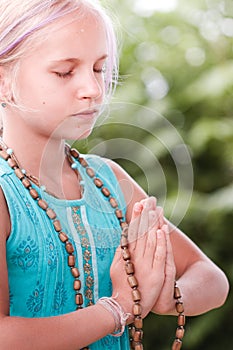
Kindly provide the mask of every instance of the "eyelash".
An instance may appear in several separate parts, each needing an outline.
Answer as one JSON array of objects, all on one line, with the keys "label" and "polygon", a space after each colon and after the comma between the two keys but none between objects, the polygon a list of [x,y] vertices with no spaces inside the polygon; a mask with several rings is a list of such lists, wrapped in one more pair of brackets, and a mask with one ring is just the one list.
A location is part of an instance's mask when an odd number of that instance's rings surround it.
[{"label": "eyelash", "polygon": [[[64,72],[60,73],[62,72],[55,72],[55,73],[58,77],[63,79],[68,78],[72,75],[73,71],[72,70],[68,71],[63,73]],[[93,71],[98,74],[100,74],[105,73],[106,69],[105,65],[104,67],[103,67],[100,69],[94,69]]]},{"label": "eyelash", "polygon": [[73,71],[70,71],[62,73],[58,72],[55,72],[55,74],[60,78],[64,78],[62,79],[69,78],[71,76],[72,72]]},{"label": "eyelash", "polygon": [[104,64],[103,67],[99,69],[94,69],[94,72],[99,73],[105,73],[106,71],[106,67]]}]

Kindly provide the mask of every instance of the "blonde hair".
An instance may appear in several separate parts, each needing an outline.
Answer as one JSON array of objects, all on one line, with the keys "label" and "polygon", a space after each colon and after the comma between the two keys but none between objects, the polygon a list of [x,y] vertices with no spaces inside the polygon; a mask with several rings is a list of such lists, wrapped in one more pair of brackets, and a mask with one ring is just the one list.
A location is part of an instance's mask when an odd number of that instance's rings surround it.
[{"label": "blonde hair", "polygon": [[106,67],[105,78],[107,96],[111,95],[116,85],[118,74],[118,66],[117,41],[112,20],[107,11],[103,9],[97,1],[93,0],[0,0],[0,66],[7,66],[9,70],[8,78],[10,82],[11,90],[11,97],[1,97],[2,101],[20,108],[17,102],[17,92],[16,81],[18,64],[23,56],[31,49],[35,48],[41,40],[43,40],[46,34],[48,25],[61,18],[73,12],[78,10],[81,17],[85,10],[91,11],[97,16],[101,18],[105,26],[108,46],[108,53],[109,57]]}]

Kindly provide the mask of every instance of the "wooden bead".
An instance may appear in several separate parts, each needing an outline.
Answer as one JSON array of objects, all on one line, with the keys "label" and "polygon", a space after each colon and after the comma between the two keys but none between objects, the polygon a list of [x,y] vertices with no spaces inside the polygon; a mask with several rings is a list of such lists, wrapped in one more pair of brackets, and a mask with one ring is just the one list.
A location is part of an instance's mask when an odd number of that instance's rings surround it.
[{"label": "wooden bead", "polygon": [[121,248],[127,248],[128,246],[128,238],[126,236],[122,235],[121,238],[120,242]]},{"label": "wooden bead", "polygon": [[49,207],[46,211],[47,216],[52,220],[54,220],[56,217],[56,213],[50,208]]},{"label": "wooden bead", "polygon": [[178,316],[178,326],[184,326],[185,324],[185,315],[181,314]]},{"label": "wooden bead", "polygon": [[67,242],[66,245],[66,250],[68,254],[72,254],[74,252],[74,248],[72,244],[73,243]]},{"label": "wooden bead", "polygon": [[71,150],[70,148],[70,154],[75,158],[79,158],[79,153],[76,149],[72,148]]},{"label": "wooden bead", "polygon": [[75,296],[75,299],[76,305],[82,305],[83,303],[83,297],[81,293],[77,293]]},{"label": "wooden bead", "polygon": [[5,160],[7,161],[10,157],[10,156],[5,150],[1,150],[0,152],[0,156]]},{"label": "wooden bead", "polygon": [[124,236],[128,238],[128,230],[129,228],[127,223],[123,221],[121,224],[123,225],[121,225],[122,227],[122,236]]},{"label": "wooden bead", "polygon": [[75,267],[71,269],[71,272],[74,278],[78,278],[80,276],[80,272],[79,272],[78,268]]},{"label": "wooden bead", "polygon": [[42,208],[43,210],[47,210],[48,206],[47,202],[42,199],[39,199],[38,202],[37,202],[41,209]]},{"label": "wooden bead", "polygon": [[93,169],[91,168],[86,168],[86,171],[89,177],[93,178],[95,175],[95,173]]},{"label": "wooden bead", "polygon": [[131,275],[134,274],[134,267],[133,263],[130,262],[126,262],[125,266],[125,270],[127,274],[127,275]]},{"label": "wooden bead", "polygon": [[68,154],[67,156],[67,160],[68,160],[70,164],[73,164],[73,160],[71,155]]},{"label": "wooden bead", "polygon": [[127,248],[123,248],[125,249],[122,249],[122,256],[125,261],[130,259],[131,256],[129,250]]},{"label": "wooden bead", "polygon": [[142,330],[135,330],[134,334],[133,339],[135,342],[139,342],[142,341],[143,335],[143,334]]},{"label": "wooden bead", "polygon": [[17,177],[21,180],[25,177],[25,176],[19,168],[15,168],[17,169],[14,169],[14,171]]},{"label": "wooden bead", "polygon": [[22,183],[25,188],[29,188],[31,185],[30,181],[25,177],[21,180],[22,182]]},{"label": "wooden bead", "polygon": [[139,343],[140,344],[135,344],[134,346],[134,350],[143,350],[143,345]]},{"label": "wooden bead", "polygon": [[182,346],[182,341],[178,340],[180,339],[175,339],[175,341],[174,341],[172,346],[172,350],[180,350]]},{"label": "wooden bead", "polygon": [[184,309],[183,302],[179,301],[180,302],[176,302],[176,311],[179,313],[183,313],[184,311]]},{"label": "wooden bead", "polygon": [[174,299],[178,299],[182,297],[181,296],[180,290],[176,285],[174,288]]},{"label": "wooden bead", "polygon": [[69,255],[68,258],[68,266],[70,267],[74,267],[75,265],[75,257],[73,255]]},{"label": "wooden bead", "polygon": [[119,209],[118,208],[115,212],[116,215],[118,219],[122,219],[123,218],[123,214],[121,210]]},{"label": "wooden bead", "polygon": [[80,290],[81,288],[81,281],[79,280],[75,280],[73,285],[73,289],[76,290]]},{"label": "wooden bead", "polygon": [[182,327],[178,327],[176,331],[176,338],[180,339],[181,341],[183,339],[185,331],[184,327],[180,326]]},{"label": "wooden bead", "polygon": [[110,192],[106,187],[102,187],[101,192],[102,190],[102,192],[105,197],[109,197],[110,196]]},{"label": "wooden bead", "polygon": [[103,185],[102,179],[101,181],[99,178],[95,178],[94,181],[95,185],[99,188],[101,188]]},{"label": "wooden bead", "polygon": [[128,282],[131,288],[139,287],[138,286],[138,282],[135,276],[128,276]]},{"label": "wooden bead", "polygon": [[38,192],[33,188],[32,187],[29,191],[31,196],[33,199],[37,199],[39,196]]},{"label": "wooden bead", "polygon": [[17,167],[17,164],[15,160],[11,158],[10,157],[7,161],[10,167],[12,168]]},{"label": "wooden bead", "polygon": [[128,224],[124,221],[120,223],[120,225],[123,230],[128,228]]},{"label": "wooden bead", "polygon": [[61,225],[59,220],[55,220],[54,222],[53,220],[53,224],[55,231],[60,232],[62,230]]},{"label": "wooden bead", "polygon": [[59,235],[59,239],[64,243],[66,243],[68,241],[68,237],[64,232],[60,232]]},{"label": "wooden bead", "polygon": [[[118,204],[115,198],[111,197],[109,200],[110,204],[112,208],[117,208],[118,206]],[[110,193],[109,194],[110,196]]]},{"label": "wooden bead", "polygon": [[134,324],[137,329],[141,329],[143,326],[143,321],[142,317],[138,316],[136,316],[134,320]]},{"label": "wooden bead", "polygon": [[140,304],[134,304],[133,307],[133,315],[136,316],[140,316],[142,312],[142,309]]},{"label": "wooden bead", "polygon": [[80,163],[83,167],[87,167],[88,165],[88,164],[84,158],[79,157],[79,161]]},{"label": "wooden bead", "polygon": [[133,291],[132,289],[132,297],[134,302],[137,302],[141,300],[141,294],[139,290],[138,289],[134,289]]}]

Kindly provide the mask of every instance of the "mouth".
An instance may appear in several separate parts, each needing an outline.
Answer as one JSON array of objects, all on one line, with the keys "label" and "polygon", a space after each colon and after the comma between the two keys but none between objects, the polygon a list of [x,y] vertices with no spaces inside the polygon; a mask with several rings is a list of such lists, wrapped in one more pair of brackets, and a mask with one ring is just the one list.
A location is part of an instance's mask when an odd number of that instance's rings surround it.
[{"label": "mouth", "polygon": [[91,110],[86,110],[76,113],[72,114],[72,117],[77,117],[83,119],[90,119],[94,118],[98,115],[99,111],[98,109],[89,109]]}]

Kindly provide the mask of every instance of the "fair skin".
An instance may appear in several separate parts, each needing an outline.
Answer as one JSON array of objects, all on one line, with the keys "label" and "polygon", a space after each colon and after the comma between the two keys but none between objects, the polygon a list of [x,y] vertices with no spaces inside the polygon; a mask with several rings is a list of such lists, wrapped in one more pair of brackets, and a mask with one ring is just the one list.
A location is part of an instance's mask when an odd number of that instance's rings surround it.
[{"label": "fair skin", "polygon": [[[102,71],[107,55],[107,49],[105,33],[102,23],[90,14],[82,20],[70,22],[70,17],[60,20],[53,28],[54,30],[39,47],[21,60],[18,75],[18,86],[21,102],[35,111],[21,112],[12,107],[8,107],[3,121],[4,127],[3,139],[14,151],[23,167],[32,174],[40,178],[47,188],[60,198],[75,199],[80,198],[80,189],[75,175],[64,156],[64,139],[81,139],[89,136],[97,117],[97,111],[104,99],[104,81]],[[148,198],[142,189],[115,163],[108,161],[120,182],[127,204],[127,220],[130,224],[129,235],[131,244],[130,248],[141,287],[143,318],[152,310],[157,313],[174,314],[173,285],[176,277],[184,297],[186,313],[192,315],[204,312],[221,305],[225,300],[228,290],[228,284],[224,274],[180,231],[164,221],[161,209],[157,207],[155,198]],[[97,305],[66,315],[42,319],[28,319],[16,317],[9,317],[9,295],[7,279],[6,253],[6,240],[10,233],[10,219],[3,193],[0,192],[1,219],[0,224],[0,258],[1,274],[0,297],[0,344],[4,349],[17,348],[21,350],[34,349],[58,350],[81,348],[114,331],[114,321],[112,315],[101,306]],[[131,292],[126,280],[121,278],[124,272],[123,263],[118,249],[110,271],[113,284],[113,294],[126,312],[132,312]],[[1,68],[0,74],[2,81],[7,71]],[[212,290],[211,296],[207,290]]]}]

